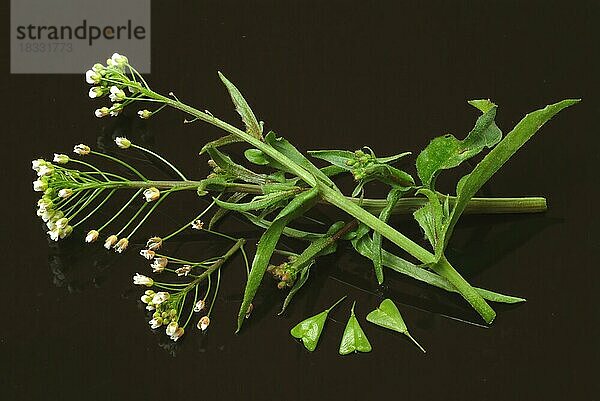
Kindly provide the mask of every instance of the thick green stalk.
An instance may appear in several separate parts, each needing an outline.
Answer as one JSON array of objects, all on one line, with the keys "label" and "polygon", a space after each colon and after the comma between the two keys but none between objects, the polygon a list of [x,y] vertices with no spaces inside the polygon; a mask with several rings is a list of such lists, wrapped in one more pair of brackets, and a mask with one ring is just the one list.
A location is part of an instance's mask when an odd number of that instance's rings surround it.
[{"label": "thick green stalk", "polygon": [[438,263],[434,255],[411,240],[407,237],[365,210],[359,206],[351,202],[334,190],[323,185],[319,187],[321,196],[332,204],[343,210],[379,233],[422,262],[431,266],[437,273],[446,278],[473,307],[482,317],[488,324],[494,320],[496,313],[487,303],[474,289],[449,263],[444,257]]},{"label": "thick green stalk", "polygon": [[[518,213],[539,213],[547,210],[546,199],[542,197],[518,197],[516,198],[472,198],[469,202],[465,211],[466,214],[495,214]],[[198,181],[130,181],[126,183],[115,182],[114,186],[134,188],[144,188],[155,187],[159,189],[165,189],[186,187],[193,191],[202,183]],[[409,197],[400,199],[394,209],[394,213],[399,214],[411,213],[425,205],[428,200],[423,197]],[[386,203],[386,199],[363,199],[352,197],[344,197],[349,201],[356,204],[360,204],[363,209],[376,214],[382,210]],[[225,188],[225,192],[239,192],[251,194],[264,194],[262,186],[253,184],[234,183]],[[448,196],[450,207],[454,204],[456,197]],[[330,203],[323,199],[322,203]]]}]

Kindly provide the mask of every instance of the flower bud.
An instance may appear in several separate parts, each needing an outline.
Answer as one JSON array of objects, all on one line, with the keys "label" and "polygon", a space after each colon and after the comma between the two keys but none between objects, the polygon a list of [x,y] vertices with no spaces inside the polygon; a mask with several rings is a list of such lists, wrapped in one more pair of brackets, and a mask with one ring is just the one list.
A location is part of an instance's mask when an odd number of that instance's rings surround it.
[{"label": "flower bud", "polygon": [[162,246],[162,238],[158,237],[151,237],[147,242],[146,247],[151,250],[155,251],[161,248]]},{"label": "flower bud", "polygon": [[140,118],[144,119],[148,119],[153,113],[148,110],[144,109],[145,110],[139,110],[137,113]]},{"label": "flower bud", "polygon": [[43,180],[37,180],[33,182],[33,187],[34,191],[39,192],[45,192],[48,187],[47,181]]},{"label": "flower bud", "polygon": [[105,107],[100,107],[102,108],[96,109],[94,113],[96,117],[101,118],[106,116],[110,114],[110,112],[109,108]]},{"label": "flower bud", "polygon": [[133,281],[134,285],[143,285],[149,287],[151,287],[154,283],[154,281],[149,277],[136,273],[133,277]]},{"label": "flower bud", "polygon": [[88,96],[93,99],[96,98],[98,98],[104,95],[104,91],[101,87],[97,86],[91,87],[88,93]]},{"label": "flower bud", "polygon": [[81,155],[85,155],[89,154],[91,150],[89,146],[83,144],[79,144],[74,147],[74,153]]},{"label": "flower bud", "polygon": [[87,234],[85,240],[86,243],[92,243],[96,241],[99,236],[99,232],[95,230],[90,230]]},{"label": "flower bud", "polygon": [[87,71],[86,72],[85,76],[86,78],[86,82],[89,84],[96,84],[100,83],[102,77],[100,73],[91,69]]},{"label": "flower bud", "polygon": [[166,301],[170,298],[170,294],[167,292],[158,292],[153,296],[152,303],[156,305],[159,305]]},{"label": "flower bud", "polygon": [[183,336],[184,332],[184,331],[183,327],[178,327],[175,331],[170,337],[171,340],[176,341]]},{"label": "flower bud", "polygon": [[113,85],[112,87],[111,85],[109,97],[112,102],[120,102],[124,100],[125,100],[126,96],[125,92],[117,86]]},{"label": "flower bud", "polygon": [[155,254],[155,252],[151,250],[143,249],[140,251],[140,255],[148,260],[152,260],[154,258]]},{"label": "flower bud", "polygon": [[129,242],[127,238],[123,238],[119,240],[118,241],[115,246],[115,251],[119,253],[121,253],[125,250],[127,249]]},{"label": "flower bud", "polygon": [[164,257],[154,258],[152,265],[151,263],[151,267],[154,273],[160,273],[164,270],[168,263],[168,259]]},{"label": "flower bud", "polygon": [[166,334],[170,336],[173,335],[178,328],[178,324],[175,320],[167,325],[166,332]]},{"label": "flower bud", "polygon": [[114,103],[112,107],[109,110],[109,112],[110,116],[114,117],[118,116],[123,109],[123,104],[119,103]]},{"label": "flower bud", "polygon": [[73,194],[73,190],[68,188],[63,188],[58,192],[58,196],[61,198],[65,199],[69,197]]},{"label": "flower bud", "polygon": [[105,241],[104,246],[106,249],[110,249],[117,243],[118,239],[119,238],[115,235],[110,235]]},{"label": "flower bud", "polygon": [[203,331],[205,331],[208,327],[210,323],[210,318],[207,316],[205,316],[201,318],[197,324],[197,328]]},{"label": "flower bud", "polygon": [[61,154],[56,154],[55,152],[53,160],[56,163],[60,164],[64,164],[68,163],[70,159],[69,158],[67,155]]},{"label": "flower bud", "polygon": [[63,229],[67,227],[69,221],[68,219],[63,217],[64,218],[58,218],[60,219],[56,220],[56,227],[60,228],[58,229]]},{"label": "flower bud", "polygon": [[60,233],[60,239],[67,237],[72,234],[73,230],[73,227],[69,225],[67,225]]},{"label": "flower bud", "polygon": [[143,193],[144,196],[146,200],[146,202],[151,202],[157,200],[160,196],[160,192],[157,188],[153,187],[146,189]]},{"label": "flower bud", "polygon": [[116,145],[120,148],[122,149],[126,149],[130,147],[131,145],[131,141],[124,137],[116,137],[115,140]]},{"label": "flower bud", "polygon": [[197,301],[195,305],[194,306],[193,311],[195,312],[199,312],[204,309],[206,305],[205,306],[205,302],[202,298],[201,300]]}]

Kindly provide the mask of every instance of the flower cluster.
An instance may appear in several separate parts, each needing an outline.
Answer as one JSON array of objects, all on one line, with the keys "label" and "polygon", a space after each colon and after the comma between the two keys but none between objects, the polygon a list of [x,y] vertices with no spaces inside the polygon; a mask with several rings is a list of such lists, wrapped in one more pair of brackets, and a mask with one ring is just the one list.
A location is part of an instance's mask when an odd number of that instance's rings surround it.
[{"label": "flower cluster", "polygon": [[[124,107],[136,101],[144,99],[144,90],[148,89],[142,77],[129,63],[127,57],[118,53],[114,53],[106,62],[106,65],[99,63],[94,64],[85,74],[86,82],[93,86],[89,89],[88,96],[93,99],[101,98],[107,95],[112,104],[108,106],[103,106],[94,111],[95,116],[101,118],[107,116],[117,116],[123,111]],[[138,111],[138,116],[143,119],[148,119],[155,113],[145,109]],[[125,143],[124,148],[129,147]]]},{"label": "flower cluster", "polygon": [[[170,294],[167,292],[155,292],[152,290],[146,290],[141,300],[146,306],[146,310],[154,311],[151,319],[148,323],[152,329],[156,329],[166,325],[166,333],[173,341],[177,341],[184,333],[184,328],[179,326],[178,319],[179,314],[178,307],[178,303],[177,299],[171,300]],[[137,274],[134,278],[134,283],[136,283],[136,277],[141,276]]]},{"label": "flower cluster", "polygon": [[290,263],[285,262],[278,265],[271,265],[267,268],[267,272],[271,274],[275,280],[279,281],[277,285],[279,289],[283,289],[287,287],[292,287],[296,279],[297,274],[296,270],[292,269]]},{"label": "flower cluster", "polygon": [[33,189],[37,192],[41,192],[42,196],[37,203],[37,214],[47,226],[47,232],[52,240],[57,241],[70,235],[73,231],[73,227],[70,223],[73,216],[72,210],[69,206],[76,197],[75,195],[80,187],[78,175],[60,166],[69,162],[69,156],[62,154],[55,154],[53,159],[54,163],[41,159],[32,160],[32,169],[37,173],[37,178],[33,183]]}]

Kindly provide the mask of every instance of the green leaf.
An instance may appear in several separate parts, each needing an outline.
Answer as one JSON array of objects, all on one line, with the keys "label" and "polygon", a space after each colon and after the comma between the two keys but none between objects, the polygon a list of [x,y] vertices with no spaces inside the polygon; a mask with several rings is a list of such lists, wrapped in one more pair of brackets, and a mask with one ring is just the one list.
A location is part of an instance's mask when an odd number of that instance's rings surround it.
[{"label": "green leaf", "polygon": [[384,164],[388,164],[394,162],[395,162],[404,157],[412,154],[412,152],[404,152],[399,154],[391,156],[380,158],[381,157],[376,158],[377,162]]},{"label": "green leaf", "polygon": [[349,161],[355,159],[355,153],[350,151],[344,150],[318,150],[316,151],[308,151],[307,153],[312,157],[326,161],[332,165],[337,166],[346,170],[347,171],[351,171],[351,165],[348,164]]},{"label": "green leaf", "polygon": [[491,100],[487,99],[479,99],[475,100],[471,100],[467,103],[480,110],[483,114],[487,112],[496,106]]},{"label": "green leaf", "polygon": [[208,148],[216,148],[233,143],[242,142],[244,141],[235,134],[229,134],[209,142],[205,144],[199,153],[201,155],[206,152]]},{"label": "green leaf", "polygon": [[286,139],[282,137],[276,137],[275,133],[271,131],[265,136],[265,142],[284,155],[316,178],[327,184],[328,186],[335,187],[335,186],[331,179],[326,175],[312,163]]},{"label": "green leaf", "polygon": [[436,176],[440,170],[454,168],[463,162],[479,153],[486,147],[493,147],[502,138],[502,133],[496,125],[494,121],[497,108],[493,106],[479,117],[473,129],[464,140],[459,140],[450,134],[435,138],[429,144],[417,157],[416,164],[418,175],[425,187],[433,188]]},{"label": "green leaf", "polygon": [[[428,284],[450,292],[457,292],[456,288],[444,277],[415,265],[387,251],[382,249],[382,264],[390,269],[419,281],[424,282]],[[527,299],[502,294],[488,290],[475,287],[475,290],[485,299],[490,301],[511,304],[525,302]],[[372,250],[373,246],[371,240],[368,236],[364,236],[359,239],[352,241],[352,245],[358,253],[367,258],[373,260],[373,255]]]},{"label": "green leaf", "polygon": [[346,355],[355,352],[370,352],[372,348],[354,313],[354,304],[353,304],[350,317],[347,323],[340,343],[339,352],[340,355]]},{"label": "green leaf", "polygon": [[250,202],[244,203],[231,203],[214,198],[216,204],[223,209],[231,210],[239,212],[255,210],[261,210],[270,207],[279,205],[283,201],[292,197],[298,193],[298,190],[288,190],[286,191],[275,192],[264,195],[259,195],[253,198]]},{"label": "green leaf", "polygon": [[246,313],[259,287],[273,253],[281,235],[286,226],[293,220],[302,215],[315,205],[318,199],[318,190],[314,188],[300,194],[291,201],[286,207],[282,209],[273,222],[262,235],[259,241],[250,273],[248,277],[244,293],[243,301],[238,314],[237,328],[236,332],[239,332],[244,321]]},{"label": "green leaf", "polygon": [[425,349],[411,336],[405,323],[396,305],[390,299],[386,299],[381,302],[379,307],[368,314],[365,320],[377,325],[403,334],[407,336],[425,353]]},{"label": "green leaf", "polygon": [[526,115],[501,142],[484,157],[477,165],[470,174],[460,180],[457,190],[457,198],[449,218],[444,228],[444,239],[441,244],[446,247],[457,221],[465,209],[469,201],[484,184],[551,118],[562,110],[579,102],[579,99],[567,99],[557,103],[549,105],[542,109],[533,112]]},{"label": "green leaf", "polygon": [[237,111],[240,115],[246,127],[247,133],[258,139],[262,139],[262,135],[263,129],[262,124],[259,123],[250,107],[238,89],[220,72],[217,72],[221,80],[225,85],[229,93]]},{"label": "green leaf", "polygon": [[[219,221],[229,213],[229,210],[223,208],[219,208],[212,217],[209,223],[209,230],[213,229]],[[229,203],[237,203],[243,199],[248,194],[240,192],[236,192],[231,195],[226,201]]]},{"label": "green leaf", "polygon": [[[378,283],[382,284],[384,280],[382,264],[382,236],[379,232],[375,231],[373,233],[373,261],[374,269]],[[379,218],[382,221],[387,223],[396,204],[403,194],[403,190],[394,188],[387,194],[387,201],[385,206],[380,213]]]},{"label": "green leaf", "polygon": [[417,191],[417,194],[423,194],[427,196],[428,202],[422,207],[413,213],[414,217],[422,228],[426,237],[431,244],[434,250],[438,250],[437,245],[443,234],[443,225],[448,214],[444,212],[444,210],[437,194],[431,190],[422,188],[424,189]]},{"label": "green leaf", "polygon": [[247,160],[255,164],[260,165],[269,165],[270,163],[269,159],[268,158],[263,152],[258,149],[250,148],[252,149],[247,149],[244,153],[245,156]]},{"label": "green leaf", "polygon": [[291,335],[297,339],[301,339],[306,349],[312,352],[316,349],[320,336],[325,324],[329,312],[347,296],[344,296],[329,308],[322,312],[314,316],[310,317],[299,323],[290,330]]},{"label": "green leaf", "polygon": [[207,148],[206,151],[217,166],[227,173],[246,182],[257,184],[263,184],[267,182],[267,178],[265,175],[256,173],[236,163],[228,156],[215,148]]}]

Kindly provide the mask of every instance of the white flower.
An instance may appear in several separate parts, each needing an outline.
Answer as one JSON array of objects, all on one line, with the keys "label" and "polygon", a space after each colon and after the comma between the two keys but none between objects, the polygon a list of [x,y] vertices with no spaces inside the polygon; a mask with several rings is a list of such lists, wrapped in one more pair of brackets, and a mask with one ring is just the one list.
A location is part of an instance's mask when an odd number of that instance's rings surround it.
[{"label": "white flower", "polygon": [[172,322],[168,324],[166,329],[166,333],[168,336],[172,336],[178,328],[178,324],[176,321],[172,321]]},{"label": "white flower", "polygon": [[126,96],[125,92],[121,89],[114,85],[112,87],[111,85],[109,97],[112,102],[119,102],[125,99],[127,97]]},{"label": "white flower", "polygon": [[193,311],[195,312],[199,312],[205,308],[205,301],[201,299],[202,300],[197,301],[195,305],[194,306]]},{"label": "white flower", "polygon": [[137,113],[140,118],[144,119],[148,119],[153,113],[148,110],[144,109],[145,110],[139,110]]},{"label": "white flower", "polygon": [[114,117],[118,116],[123,109],[123,104],[119,103],[114,103],[112,107],[109,110],[109,112],[110,116]]},{"label": "white flower", "polygon": [[133,281],[134,285],[143,285],[149,287],[151,287],[154,283],[154,281],[149,277],[136,273],[133,277]]},{"label": "white flower", "polygon": [[89,154],[91,150],[90,147],[84,144],[79,144],[75,146],[74,147],[73,152],[80,155],[85,155]]},{"label": "white flower", "polygon": [[59,228],[55,227],[47,232],[51,239],[57,242],[60,237],[61,231]]},{"label": "white flower", "polygon": [[155,254],[155,252],[151,250],[142,249],[140,252],[140,255],[148,260],[152,260],[154,258]]},{"label": "white flower", "polygon": [[160,197],[160,192],[157,188],[153,187],[147,189],[143,192],[146,202],[152,202],[156,200]]},{"label": "white flower", "polygon": [[190,265],[185,265],[175,270],[175,273],[179,276],[187,276],[190,272],[192,270],[192,266]]},{"label": "white flower", "polygon": [[101,107],[103,108],[96,109],[94,113],[96,117],[101,118],[106,116],[110,114],[110,112],[109,108],[105,107]]},{"label": "white flower", "polygon": [[163,324],[162,318],[158,317],[159,318],[153,318],[153,319],[149,321],[149,323],[152,329],[160,328],[158,327],[162,326],[162,322]]},{"label": "white flower", "polygon": [[111,59],[112,64],[122,67],[128,63],[128,60],[126,56],[120,54],[115,52],[111,57],[110,61]]},{"label": "white flower", "polygon": [[47,181],[43,180],[37,180],[33,182],[33,187],[34,191],[39,192],[44,192],[48,187]]},{"label": "white flower", "polygon": [[191,227],[194,229],[198,230],[202,230],[204,225],[204,223],[203,222],[199,220],[195,220],[194,222],[193,220]]},{"label": "white flower", "polygon": [[92,70],[96,72],[101,73],[105,70],[105,68],[102,64],[98,63],[96,63],[92,68]]},{"label": "white flower", "polygon": [[159,292],[154,295],[152,300],[152,304],[157,305],[159,305],[166,301],[170,298],[170,294],[167,292]]},{"label": "white flower", "polygon": [[91,69],[87,71],[86,72],[86,82],[89,84],[96,84],[100,83],[102,77],[100,73]]},{"label": "white flower", "polygon": [[99,232],[95,230],[90,230],[87,234],[85,240],[86,243],[91,243],[96,241],[99,236]]},{"label": "white flower", "polygon": [[184,330],[182,327],[178,327],[172,335],[171,333],[170,339],[174,341],[176,341],[183,336],[184,332]]},{"label": "white flower", "polygon": [[197,328],[203,331],[205,331],[208,327],[210,323],[210,318],[207,316],[205,316],[201,318],[197,324]]},{"label": "white flower", "polygon": [[158,237],[151,237],[147,242],[146,247],[150,250],[156,251],[162,247],[162,238]]},{"label": "white flower", "polygon": [[118,239],[119,238],[115,235],[110,235],[105,241],[104,246],[106,249],[110,249],[117,243]]},{"label": "white flower", "polygon": [[63,217],[55,221],[55,224],[57,228],[62,229],[66,228],[68,224],[69,220],[67,218]]},{"label": "white flower", "polygon": [[120,148],[122,149],[126,149],[130,147],[131,145],[131,141],[124,137],[116,137],[115,140],[116,145]]},{"label": "white flower", "polygon": [[54,206],[52,201],[51,200],[46,198],[41,198],[43,199],[38,200],[37,204],[40,210],[46,211],[50,209]]},{"label": "white flower", "polygon": [[73,194],[73,190],[68,188],[63,188],[58,192],[58,196],[61,198],[65,199],[69,197]]},{"label": "white flower", "polygon": [[168,263],[168,259],[164,257],[158,257],[160,258],[155,258],[152,264],[151,263],[151,267],[154,273],[160,273],[164,270]]},{"label": "white flower", "polygon": [[[56,212],[54,210],[50,209],[43,211],[40,216],[44,222],[48,222],[54,216]],[[49,227],[49,229],[54,228],[55,224],[53,222],[52,227]]]},{"label": "white flower", "polygon": [[46,164],[41,166],[40,166],[38,170],[37,169],[37,174],[39,177],[48,176],[52,175],[54,171],[54,167],[50,164]]},{"label": "white flower", "polygon": [[70,159],[69,158],[67,155],[63,154],[56,154],[55,152],[53,160],[56,163],[60,164],[64,164],[68,163]]},{"label": "white flower", "polygon": [[32,161],[32,169],[37,172],[38,172],[41,167],[47,164],[47,161],[46,161],[42,159],[37,159]]},{"label": "white flower", "polygon": [[93,86],[95,87],[91,87],[88,93],[88,96],[93,99],[96,98],[102,97],[104,94],[104,89],[98,86]]},{"label": "white flower", "polygon": [[116,252],[121,253],[125,250],[127,249],[129,242],[127,238],[121,238],[116,244],[114,248]]},{"label": "white flower", "polygon": [[62,239],[68,236],[72,233],[73,229],[73,227],[69,225],[67,225],[62,231],[61,229],[60,235],[60,239]]}]

